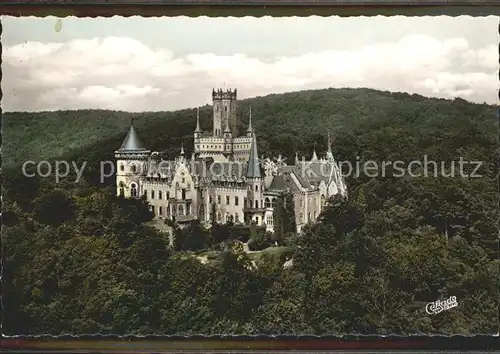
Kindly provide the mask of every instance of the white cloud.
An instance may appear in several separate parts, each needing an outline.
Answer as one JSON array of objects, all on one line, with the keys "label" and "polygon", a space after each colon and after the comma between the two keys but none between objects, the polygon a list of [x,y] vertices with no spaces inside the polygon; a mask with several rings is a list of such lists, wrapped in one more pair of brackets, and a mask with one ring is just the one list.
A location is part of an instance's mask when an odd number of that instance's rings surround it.
[{"label": "white cloud", "polygon": [[168,48],[151,48],[135,39],[118,37],[73,40],[63,43],[50,43],[30,42],[4,47],[3,55],[4,65],[4,99],[3,106],[5,110],[47,110],[89,108],[103,108],[133,111],[156,110],[173,110],[208,103],[213,86],[237,87],[243,97],[315,88],[338,87],[366,87],[394,91],[401,91],[445,98],[462,97],[472,101],[496,103],[498,58],[497,48],[494,44],[481,48],[472,48],[465,38],[436,39],[430,36],[414,34],[407,36],[396,42],[377,43],[352,50],[327,50],[265,60],[240,53],[225,56],[208,53],[193,53],[178,57]]}]

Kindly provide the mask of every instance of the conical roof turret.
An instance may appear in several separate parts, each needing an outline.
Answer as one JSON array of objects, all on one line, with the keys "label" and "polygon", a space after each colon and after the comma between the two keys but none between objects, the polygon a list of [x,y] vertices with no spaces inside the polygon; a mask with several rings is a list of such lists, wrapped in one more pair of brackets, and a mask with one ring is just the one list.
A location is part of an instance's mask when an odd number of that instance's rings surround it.
[{"label": "conical roof turret", "polygon": [[134,117],[133,119],[132,117],[131,124],[129,131],[120,148],[118,151],[123,152],[143,152],[147,151],[139,137],[134,126]]}]

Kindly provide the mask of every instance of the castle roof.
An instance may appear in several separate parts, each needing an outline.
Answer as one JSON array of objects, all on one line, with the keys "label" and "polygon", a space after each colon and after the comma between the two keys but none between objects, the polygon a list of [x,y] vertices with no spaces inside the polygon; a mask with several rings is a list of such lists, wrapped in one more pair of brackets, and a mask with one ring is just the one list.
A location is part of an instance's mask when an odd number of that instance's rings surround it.
[{"label": "castle roof", "polygon": [[120,148],[118,151],[123,152],[143,152],[147,151],[142,142],[139,138],[134,126],[133,121],[132,123],[129,130],[129,131]]}]

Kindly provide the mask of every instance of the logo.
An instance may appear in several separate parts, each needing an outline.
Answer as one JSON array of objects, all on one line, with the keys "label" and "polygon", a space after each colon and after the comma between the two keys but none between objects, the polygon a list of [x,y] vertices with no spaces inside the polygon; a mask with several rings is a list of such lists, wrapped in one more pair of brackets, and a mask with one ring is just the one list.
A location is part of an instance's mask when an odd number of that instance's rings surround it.
[{"label": "logo", "polygon": [[451,297],[445,300],[438,300],[434,302],[428,303],[426,306],[426,312],[429,314],[437,314],[450,309],[458,306],[458,302],[455,296],[451,296]]}]

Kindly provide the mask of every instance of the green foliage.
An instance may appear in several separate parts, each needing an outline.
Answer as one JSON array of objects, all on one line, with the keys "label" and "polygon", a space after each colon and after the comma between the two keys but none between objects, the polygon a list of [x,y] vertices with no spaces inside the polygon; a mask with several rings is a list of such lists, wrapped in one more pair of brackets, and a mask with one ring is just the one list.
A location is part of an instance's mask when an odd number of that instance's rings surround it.
[{"label": "green foliage", "polygon": [[[389,166],[385,176],[370,177],[365,174],[348,177],[349,199],[332,198],[318,220],[304,227],[302,235],[293,235],[293,196],[285,194],[276,217],[278,232],[273,235],[254,225],[218,224],[212,209],[212,226],[206,231],[197,221],[182,229],[170,222],[175,250],[169,249],[168,235],[143,225],[153,217],[145,201],[115,198],[114,176],[100,183],[99,161],[113,160],[113,152],[122,143],[131,115],[123,112],[93,111],[26,113],[6,113],[3,118],[5,173],[2,235],[3,257],[3,329],[6,334],[76,333],[127,334],[335,334],[354,333],[377,334],[468,334],[497,332],[498,286],[498,153],[496,107],[364,89],[332,89],[265,96],[240,102],[240,129],[245,129],[247,105],[253,106],[260,150],[275,155],[282,152],[291,161],[296,153],[310,155],[314,142],[318,151],[326,150],[326,130],[335,132],[334,156],[340,161],[390,161],[432,160],[450,163],[461,158],[482,162],[480,178],[444,177],[430,177],[394,177]],[[177,154],[181,140],[191,139],[196,115],[194,109],[168,113],[138,113],[138,131],[149,149],[161,151],[167,145],[166,158]],[[75,185],[74,173],[57,184],[50,178],[23,177],[20,172],[21,160],[62,159],[88,163],[83,179]],[[425,303],[456,295],[460,306],[433,316],[425,314]],[[250,250],[264,250],[246,255],[239,245],[216,253],[220,245],[229,245],[232,240],[248,241]],[[201,128],[209,128],[210,106],[201,110]],[[291,247],[271,247],[275,240]],[[292,258],[292,267],[282,266]]]}]

